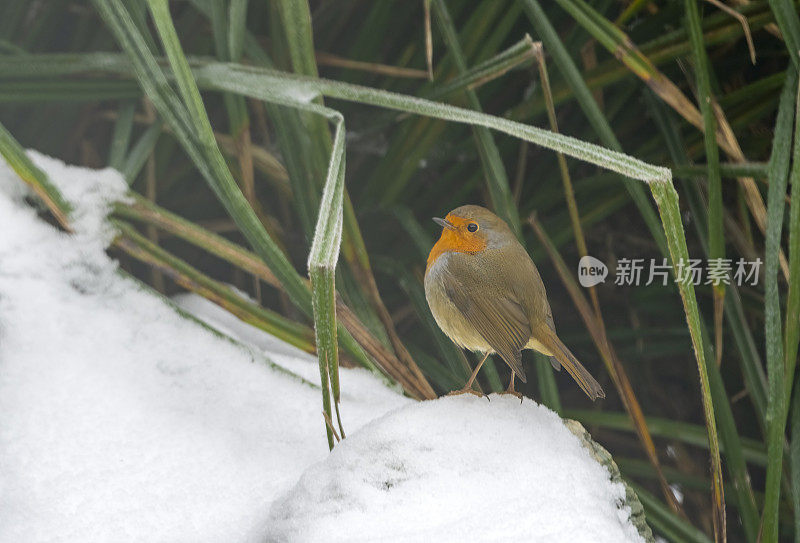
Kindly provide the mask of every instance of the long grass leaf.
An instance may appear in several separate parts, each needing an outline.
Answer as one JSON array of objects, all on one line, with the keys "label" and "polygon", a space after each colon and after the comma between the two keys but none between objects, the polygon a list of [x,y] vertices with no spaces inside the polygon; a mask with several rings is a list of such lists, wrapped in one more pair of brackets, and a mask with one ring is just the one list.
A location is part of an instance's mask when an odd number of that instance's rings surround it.
[{"label": "long grass leaf", "polygon": [[785,342],[784,351],[786,374],[786,386],[785,397],[787,401],[791,398],[792,386],[796,369],[798,350],[798,343],[800,339],[800,94],[798,99],[798,108],[795,112],[795,124],[792,166],[790,175],[791,193],[789,224],[789,257],[790,271],[786,301],[786,311],[784,335]]},{"label": "long grass leaf", "polygon": [[[707,166],[708,200],[708,233],[709,247],[708,256],[710,269],[716,262],[717,270],[725,254],[725,244],[723,236],[722,195],[721,177],[719,166],[719,151],[715,136],[717,129],[717,125],[714,113],[709,72],[710,68],[705,46],[703,42],[699,9],[697,0],[685,0],[686,24],[693,51],[699,108],[701,112],[704,126],[703,132]],[[725,283],[721,281],[713,285],[715,342],[716,364],[720,364],[722,357],[722,324],[725,293]]]},{"label": "long grass leaf", "polygon": [[[675,512],[680,512],[681,508],[665,478],[639,402],[634,393],[623,365],[610,348],[610,343],[606,335],[606,328],[596,288],[591,285],[589,292],[593,307],[596,332],[591,336],[598,350],[606,353],[603,358],[607,368],[628,412],[634,421],[638,436],[657,474],[666,501]],[[571,223],[579,255],[582,258],[588,255],[587,245],[585,240],[571,178],[565,157],[559,153],[557,158]],[[549,77],[544,56],[540,48],[537,55],[540,76],[547,105],[548,118],[551,130],[559,132],[549,81]]]},{"label": "long grass leaf", "polygon": [[791,0],[769,0],[769,4],[772,10],[793,63],[796,69],[800,69],[800,18],[798,15],[796,4]]},{"label": "long grass leaf", "polygon": [[[715,504],[724,504],[724,494],[722,472],[714,407],[704,351],[703,337],[698,306],[693,285],[685,279],[677,282],[689,328],[698,368],[704,416],[708,431],[712,476],[712,499]],[[677,192],[671,183],[660,181],[650,185],[659,208],[667,237],[675,277],[678,277],[678,265],[689,261],[685,235],[681,221]],[[724,510],[714,512],[719,517],[715,525],[721,528],[725,525]],[[717,531],[717,537],[723,534]]]},{"label": "long grass leaf", "polygon": [[778,541],[779,504],[781,489],[785,429],[786,379],[792,376],[787,376],[784,360],[784,343],[781,327],[781,311],[778,288],[779,256],[787,184],[791,152],[792,126],[797,105],[797,68],[790,66],[781,96],[769,169],[768,213],[765,258],[765,332],[767,368],[769,388],[767,416],[768,440],[768,461],[761,535],[763,541]]}]

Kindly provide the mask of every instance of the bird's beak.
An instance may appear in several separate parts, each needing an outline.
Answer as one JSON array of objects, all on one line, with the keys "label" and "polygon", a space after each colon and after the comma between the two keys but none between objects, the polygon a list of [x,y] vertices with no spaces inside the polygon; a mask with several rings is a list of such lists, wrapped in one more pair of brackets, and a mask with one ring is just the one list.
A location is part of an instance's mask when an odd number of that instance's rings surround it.
[{"label": "bird's beak", "polygon": [[444,228],[450,229],[452,230],[456,230],[456,228],[453,224],[446,220],[441,218],[435,217],[431,219]]}]

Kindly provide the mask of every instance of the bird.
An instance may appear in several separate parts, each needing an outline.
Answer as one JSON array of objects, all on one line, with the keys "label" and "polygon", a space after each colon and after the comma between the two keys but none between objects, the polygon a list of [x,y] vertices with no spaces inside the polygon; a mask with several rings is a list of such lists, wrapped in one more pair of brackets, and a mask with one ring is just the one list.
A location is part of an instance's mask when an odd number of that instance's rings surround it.
[{"label": "bird", "polygon": [[471,389],[477,373],[490,354],[497,353],[511,368],[510,382],[506,392],[521,398],[514,386],[515,375],[527,383],[522,361],[522,350],[532,349],[548,356],[554,369],[559,371],[562,365],[592,401],[606,397],[603,389],[558,337],[544,284],[536,266],[506,222],[486,208],[475,205],[464,205],[449,212],[444,218],[432,218],[442,229],[441,236],[429,252],[424,279],[425,295],[434,319],[443,332],[459,347],[484,354],[465,386],[450,394],[479,393]]}]

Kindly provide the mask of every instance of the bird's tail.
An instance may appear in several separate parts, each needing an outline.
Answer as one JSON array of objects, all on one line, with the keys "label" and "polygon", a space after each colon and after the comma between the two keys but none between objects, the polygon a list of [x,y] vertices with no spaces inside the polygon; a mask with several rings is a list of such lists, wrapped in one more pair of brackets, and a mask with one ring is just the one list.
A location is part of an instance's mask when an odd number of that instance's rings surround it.
[{"label": "bird's tail", "polygon": [[543,332],[537,339],[541,344],[549,350],[552,355],[569,373],[590,399],[594,401],[598,398],[605,398],[605,393],[600,385],[557,336],[553,330],[548,327]]}]

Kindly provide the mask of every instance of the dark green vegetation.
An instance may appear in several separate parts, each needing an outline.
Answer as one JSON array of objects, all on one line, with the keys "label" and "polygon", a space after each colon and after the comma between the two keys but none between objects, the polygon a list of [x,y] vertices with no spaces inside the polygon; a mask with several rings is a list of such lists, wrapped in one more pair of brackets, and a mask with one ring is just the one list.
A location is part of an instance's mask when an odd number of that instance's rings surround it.
[{"label": "dark green vegetation", "polygon": [[[128,271],[165,293],[191,289],[302,349],[319,353],[330,444],[348,425],[338,417],[338,363],[366,366],[422,400],[461,386],[477,358],[459,351],[437,328],[426,306],[420,278],[438,227],[428,220],[464,203],[484,203],[510,222],[537,262],[548,290],[559,334],[604,386],[608,399],[591,406],[566,375],[552,373],[547,360],[525,356],[536,376],[521,391],[584,423],[614,455],[624,475],[635,483],[654,530],[671,541],[757,541],[800,538],[800,395],[793,393],[800,329],[800,143],[798,132],[799,6],[790,0],[728,2],[737,12],[707,2],[444,0],[418,1],[192,0],[187,2],[96,0],[92,3],[54,0],[46,2],[8,2],[0,10],[0,152],[35,189],[59,223],[69,228],[69,206],[23,156],[17,142],[73,163],[121,170],[137,197],[114,212],[120,233],[112,249]],[[614,263],[620,258],[709,258],[763,260],[757,284],[615,286]],[[577,285],[577,262],[586,253],[602,259],[611,269],[607,282],[589,290]],[[483,391],[502,389],[509,376],[504,364],[495,361],[478,376]],[[431,69],[429,81],[426,22],[430,22]],[[599,147],[556,136],[534,127],[560,132]],[[257,301],[242,300],[228,284],[246,291]],[[680,504],[669,485],[680,487]]]}]

